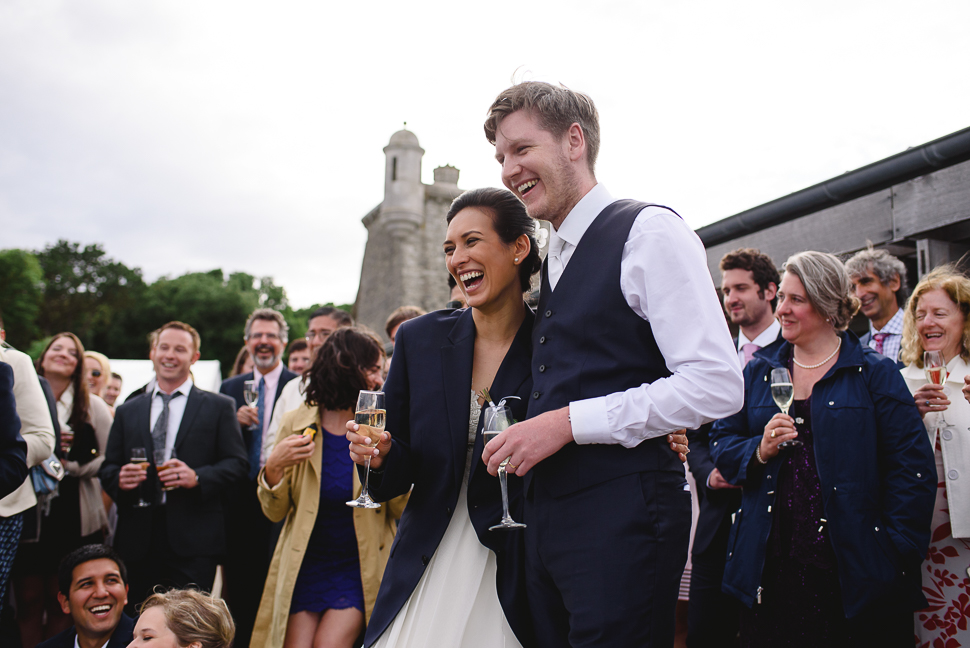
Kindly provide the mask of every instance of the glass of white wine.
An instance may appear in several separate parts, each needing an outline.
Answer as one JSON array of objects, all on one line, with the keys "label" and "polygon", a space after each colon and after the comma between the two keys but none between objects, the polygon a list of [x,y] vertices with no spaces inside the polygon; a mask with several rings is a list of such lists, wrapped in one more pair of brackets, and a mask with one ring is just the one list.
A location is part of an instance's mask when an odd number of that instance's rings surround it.
[{"label": "glass of white wine", "polygon": [[[949,373],[943,355],[941,351],[925,351],[923,359],[924,368],[924,372],[927,382],[931,384],[944,386],[943,394],[949,395],[949,391],[945,388]],[[945,421],[945,411],[939,411],[939,426],[942,428],[950,427],[949,423]]]},{"label": "glass of white wine", "polygon": [[[145,447],[132,447],[130,453],[130,463],[138,465],[142,468],[147,470],[150,464],[148,461]],[[140,508],[151,506],[151,503],[145,500],[143,496],[143,482],[137,486],[139,498],[133,506]]]},{"label": "glass of white wine", "polygon": [[[791,376],[787,368],[782,367],[773,369],[770,376],[771,386],[770,386],[772,398],[783,414],[787,414],[793,402],[794,396],[794,390]],[[778,444],[778,448],[782,449],[798,447],[804,445],[799,439],[789,439]]]},{"label": "glass of white wine", "polygon": [[[256,408],[258,404],[258,391],[256,387],[256,380],[248,380],[244,381],[243,394],[244,400],[249,407]],[[254,429],[259,425],[257,424],[249,426],[252,431]]]},{"label": "glass of white wine", "polygon": [[[489,406],[483,410],[483,442],[486,444],[511,425],[513,420],[509,407],[500,404]],[[525,528],[525,524],[514,521],[509,512],[507,476],[507,465],[511,457],[507,457],[500,463],[498,474],[501,490],[503,510],[503,517],[499,523],[490,527],[490,530],[512,529]]]},{"label": "glass of white wine", "polygon": [[[383,392],[360,390],[355,415],[355,421],[359,427],[358,434],[366,436],[370,439],[369,447],[373,447],[378,444],[384,430],[386,417],[385,396]],[[371,497],[368,488],[371,458],[369,454],[366,458],[366,471],[361,493],[357,499],[347,502],[348,506],[359,508],[380,508],[380,504],[375,502]]]}]

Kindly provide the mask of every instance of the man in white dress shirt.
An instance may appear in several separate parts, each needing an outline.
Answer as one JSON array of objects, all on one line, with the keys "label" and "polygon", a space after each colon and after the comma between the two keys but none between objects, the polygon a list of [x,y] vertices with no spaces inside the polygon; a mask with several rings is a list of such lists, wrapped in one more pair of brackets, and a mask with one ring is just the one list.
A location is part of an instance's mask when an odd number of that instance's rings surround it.
[{"label": "man in white dress shirt", "polygon": [[501,92],[493,104],[484,128],[502,168],[502,183],[524,202],[531,216],[553,224],[533,337],[533,388],[528,419],[509,428],[487,445],[483,458],[493,475],[504,458],[510,457],[509,471],[524,476],[526,492],[526,578],[539,641],[547,646],[672,646],[674,635],[674,611],[690,535],[690,501],[682,466],[662,437],[675,430],[689,428],[735,413],[743,404],[741,371],[708,269],[702,244],[687,224],[672,210],[661,206],[614,199],[593,174],[599,143],[598,114],[590,98],[560,86],[528,81]]},{"label": "man in white dress shirt", "polygon": [[869,332],[860,338],[860,342],[898,363],[901,348],[904,313],[902,309],[906,302],[906,267],[901,261],[884,250],[877,250],[870,247],[859,252],[845,263],[854,287],[855,294],[861,301],[860,311],[870,320]]}]

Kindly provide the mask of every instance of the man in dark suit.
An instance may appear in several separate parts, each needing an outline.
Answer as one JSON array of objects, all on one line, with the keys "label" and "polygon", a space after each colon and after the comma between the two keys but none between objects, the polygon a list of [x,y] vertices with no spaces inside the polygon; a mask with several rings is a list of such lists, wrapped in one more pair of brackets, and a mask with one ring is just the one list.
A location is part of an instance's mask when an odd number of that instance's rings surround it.
[{"label": "man in dark suit", "polygon": [[[256,477],[267,459],[263,441],[275,407],[286,384],[299,376],[286,368],[280,360],[288,340],[288,326],[282,314],[272,309],[262,308],[252,312],[245,325],[244,339],[254,363],[254,371],[231,378],[222,383],[220,392],[235,399],[237,420],[241,426],[250,464],[248,475],[241,476],[227,493],[227,553],[224,565],[224,596],[236,623],[236,645],[248,645],[270,563],[272,553],[271,538],[272,524],[263,513],[258,499]],[[244,383],[251,380],[258,397],[256,407],[251,407],[244,401]]]},{"label": "man in dark suit", "polygon": [[[694,533],[688,611],[688,629],[687,644],[691,648],[736,646],[740,611],[739,602],[721,591],[731,516],[741,505],[741,489],[725,481],[711,459],[709,439],[711,424],[688,433],[690,443],[689,466],[695,481],[699,507],[699,516]],[[757,249],[743,248],[727,253],[720,261],[722,295],[725,310],[730,321],[739,327],[739,335],[735,342],[740,362],[743,367],[757,350],[776,341],[782,329],[773,315],[780,278],[772,260]]]},{"label": "man in dark suit", "polygon": [[860,338],[860,342],[896,362],[902,368],[899,356],[901,349],[904,313],[903,308],[907,300],[906,267],[901,261],[884,250],[877,250],[870,247],[856,254],[845,263],[856,294],[861,303],[860,310],[870,321],[869,331]]},{"label": "man in dark suit", "polygon": [[483,455],[491,474],[509,457],[508,470],[524,477],[526,492],[526,579],[538,637],[543,646],[672,646],[674,638],[675,609],[690,533],[690,497],[681,463],[662,438],[678,428],[693,428],[735,412],[743,405],[743,381],[699,239],[676,213],[661,206],[613,198],[593,175],[599,140],[598,115],[591,98],[563,87],[527,81],[501,92],[491,107],[484,127],[501,167],[503,184],[521,199],[532,217],[552,224],[533,336],[532,376],[534,382],[526,420],[513,425],[488,444]]},{"label": "man in dark suit", "polygon": [[[226,549],[223,496],[230,485],[246,472],[248,463],[232,399],[196,388],[190,376],[191,367],[199,357],[200,338],[194,328],[181,322],[170,322],[159,329],[153,356],[157,382],[152,392],[118,407],[99,474],[103,487],[118,505],[118,521],[114,545],[127,564],[132,592],[129,610],[142,601],[156,585],[183,587],[192,584],[211,591],[218,559]],[[133,448],[144,448],[149,459],[157,457],[151,470],[138,463],[130,463]],[[140,506],[141,499],[147,501],[149,506]]]},{"label": "man in dark suit", "polygon": [[106,545],[94,544],[81,547],[68,554],[61,562],[58,573],[58,600],[65,614],[71,615],[73,626],[38,645],[38,648],[124,648],[133,640],[134,620],[123,612],[128,596],[127,572],[123,562],[116,552]]}]

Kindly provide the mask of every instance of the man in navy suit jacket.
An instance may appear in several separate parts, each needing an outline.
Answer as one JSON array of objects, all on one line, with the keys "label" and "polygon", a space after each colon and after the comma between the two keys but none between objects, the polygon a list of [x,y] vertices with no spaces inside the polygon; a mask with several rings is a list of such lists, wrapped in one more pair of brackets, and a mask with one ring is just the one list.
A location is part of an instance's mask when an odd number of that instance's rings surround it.
[{"label": "man in navy suit jacket", "polygon": [[[236,645],[248,646],[272,554],[272,525],[262,512],[257,496],[256,478],[267,457],[263,453],[263,440],[272,417],[274,407],[287,383],[299,376],[286,368],[281,361],[288,339],[288,326],[281,313],[264,308],[255,310],[249,317],[244,328],[244,340],[254,361],[254,371],[231,378],[222,383],[220,391],[236,401],[236,417],[241,427],[250,463],[249,474],[241,477],[227,494],[227,554],[224,564],[224,596],[236,623]],[[254,381],[254,389],[262,391],[261,402],[252,408],[244,400],[244,385],[246,381]]]},{"label": "man in navy suit jacket", "polygon": [[74,550],[62,560],[58,571],[59,591],[57,596],[64,613],[70,615],[74,623],[72,627],[39,644],[37,648],[125,648],[133,639],[134,620],[122,611],[127,602],[128,586],[126,568],[119,555],[109,546],[98,544],[90,544]]}]

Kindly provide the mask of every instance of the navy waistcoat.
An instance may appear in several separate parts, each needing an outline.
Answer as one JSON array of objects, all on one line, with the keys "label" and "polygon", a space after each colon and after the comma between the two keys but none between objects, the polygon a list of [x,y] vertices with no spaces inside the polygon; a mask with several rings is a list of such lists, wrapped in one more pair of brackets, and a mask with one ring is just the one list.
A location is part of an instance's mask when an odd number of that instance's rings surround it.
[{"label": "navy waistcoat", "polygon": [[[533,389],[528,408],[529,417],[567,406],[572,401],[604,396],[639,386],[670,375],[652,332],[651,325],[629,307],[620,289],[620,270],[623,248],[637,216],[649,204],[621,199],[606,207],[586,230],[553,292],[549,286],[547,263],[542,264],[541,289],[533,335]],[[610,444],[577,445],[573,441],[532,469],[534,486],[558,497],[633,472],[665,470],[684,472],[682,464],[663,437],[645,440],[633,448]]]}]

